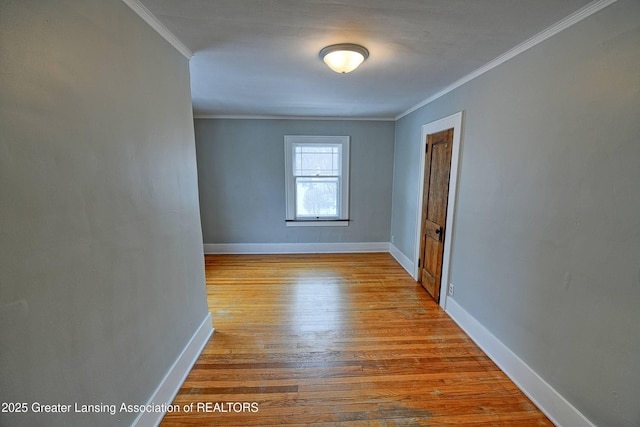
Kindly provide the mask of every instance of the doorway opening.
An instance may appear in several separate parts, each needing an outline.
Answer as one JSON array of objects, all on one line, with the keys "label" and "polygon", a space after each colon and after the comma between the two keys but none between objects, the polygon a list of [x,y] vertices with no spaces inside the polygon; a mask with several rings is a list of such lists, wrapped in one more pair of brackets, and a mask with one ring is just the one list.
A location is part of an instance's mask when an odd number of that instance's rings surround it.
[{"label": "doorway opening", "polygon": [[[446,301],[450,284],[449,279],[454,218],[457,187],[457,179],[461,137],[462,111],[452,115],[422,126],[421,136],[420,183],[419,188],[416,221],[416,238],[414,262],[414,279],[418,281],[424,280],[427,284],[426,289],[431,288],[434,292],[433,296],[442,308],[446,308]],[[431,160],[434,153],[444,153],[450,150],[450,165],[445,198],[447,199],[446,207],[440,214],[429,217],[429,213],[423,210],[428,203],[438,203],[437,199],[430,201],[428,185],[433,184],[431,180]],[[442,137],[451,132],[449,142],[445,142]],[[433,250],[437,252],[429,255],[425,258],[425,250]],[[451,147],[444,147],[447,143],[451,143]],[[432,145],[431,151],[429,147],[429,140]],[[434,146],[438,146],[438,150],[433,150]],[[425,272],[425,263],[429,264]],[[442,163],[449,163],[448,158]],[[437,138],[438,142],[434,145]]]}]

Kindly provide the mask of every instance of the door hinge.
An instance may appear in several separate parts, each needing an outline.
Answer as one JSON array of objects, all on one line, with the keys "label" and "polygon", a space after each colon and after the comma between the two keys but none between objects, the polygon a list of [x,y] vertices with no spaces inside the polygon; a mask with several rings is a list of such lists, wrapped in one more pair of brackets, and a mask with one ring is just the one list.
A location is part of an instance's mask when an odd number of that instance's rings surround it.
[{"label": "door hinge", "polygon": [[418,268],[420,268],[421,264],[421,259],[419,259],[418,264]]}]

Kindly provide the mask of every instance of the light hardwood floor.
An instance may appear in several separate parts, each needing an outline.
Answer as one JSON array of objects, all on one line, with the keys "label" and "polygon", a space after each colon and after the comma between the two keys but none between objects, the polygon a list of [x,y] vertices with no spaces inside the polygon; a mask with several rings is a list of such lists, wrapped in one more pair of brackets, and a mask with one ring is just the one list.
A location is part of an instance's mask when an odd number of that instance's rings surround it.
[{"label": "light hardwood floor", "polygon": [[466,335],[388,253],[367,254],[275,255],[206,255],[206,270],[208,301],[216,330],[173,402],[178,406],[194,404],[191,414],[183,410],[166,415],[161,426],[245,426],[290,425],[309,426],[549,426],[553,425]]}]

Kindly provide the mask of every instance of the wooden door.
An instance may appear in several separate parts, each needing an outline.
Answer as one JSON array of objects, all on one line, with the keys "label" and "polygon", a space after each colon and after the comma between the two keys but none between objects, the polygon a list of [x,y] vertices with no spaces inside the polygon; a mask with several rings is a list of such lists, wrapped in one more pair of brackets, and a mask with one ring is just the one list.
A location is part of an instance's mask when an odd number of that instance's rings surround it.
[{"label": "wooden door", "polygon": [[453,128],[436,133],[427,135],[422,213],[421,220],[421,236],[418,280],[436,302],[439,302],[445,233],[453,139]]}]

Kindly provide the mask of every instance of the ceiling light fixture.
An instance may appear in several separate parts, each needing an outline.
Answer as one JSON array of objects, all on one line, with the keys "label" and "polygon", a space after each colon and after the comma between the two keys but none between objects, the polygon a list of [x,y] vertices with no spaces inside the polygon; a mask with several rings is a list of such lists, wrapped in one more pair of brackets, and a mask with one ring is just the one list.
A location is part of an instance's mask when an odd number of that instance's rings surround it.
[{"label": "ceiling light fixture", "polygon": [[320,57],[330,69],[338,73],[348,73],[356,69],[369,55],[369,51],[362,46],[348,43],[341,44],[336,44],[328,46],[322,49],[319,54]]}]

